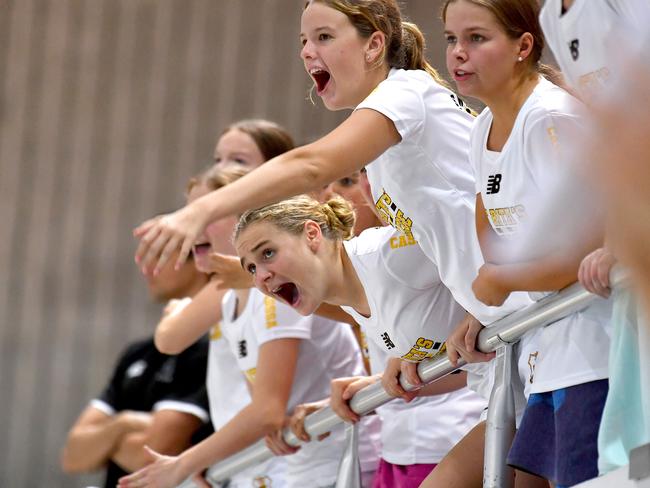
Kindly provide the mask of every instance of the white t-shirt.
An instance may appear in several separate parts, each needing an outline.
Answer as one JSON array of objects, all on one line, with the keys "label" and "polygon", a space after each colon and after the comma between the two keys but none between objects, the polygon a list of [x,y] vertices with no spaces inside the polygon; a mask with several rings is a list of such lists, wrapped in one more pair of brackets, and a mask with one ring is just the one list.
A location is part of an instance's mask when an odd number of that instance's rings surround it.
[{"label": "white t-shirt", "polygon": [[369,339],[381,345],[386,354],[414,362],[419,362],[444,352],[444,344],[449,334],[466,313],[456,302],[448,289],[441,281],[435,264],[428,260],[416,242],[390,227],[378,227],[363,231],[359,236],[343,243],[346,251],[364,288],[370,309],[370,317],[365,317],[349,306],[342,307],[364,330]]},{"label": "white t-shirt", "polygon": [[547,43],[552,50],[556,60],[567,80],[587,101],[600,92],[607,83],[610,76],[610,67],[606,58],[605,41],[615,22],[616,14],[608,0],[576,0],[566,13],[562,15],[562,0],[546,0],[540,15],[540,20]]},{"label": "white t-shirt", "polygon": [[[211,327],[206,381],[210,408],[210,414],[215,431],[220,429],[234,417],[241,410],[251,402],[251,400],[245,378],[238,366],[227,342],[223,337],[220,323]],[[286,468],[286,460],[282,457],[274,457],[256,466],[244,469],[231,477],[229,486],[236,488],[248,488],[261,480],[270,481],[274,487],[285,486]]]},{"label": "white t-shirt", "polygon": [[603,92],[603,88],[610,84],[615,73],[616,60],[611,57],[622,46],[611,46],[613,32],[617,29],[628,30],[625,26],[640,27],[645,13],[646,17],[650,11],[650,3],[646,0],[576,0],[567,12],[562,13],[562,0],[546,0],[540,14],[540,21],[547,43],[551,49],[563,73],[573,87],[577,89],[587,102]]},{"label": "white t-shirt", "polygon": [[[251,289],[245,307],[240,316],[235,318],[237,298],[232,290],[224,296],[222,307],[224,317],[222,330],[232,352],[236,357],[236,364],[254,386],[260,347],[270,341],[286,338],[302,338],[295,372],[295,376],[287,408],[289,414],[298,404],[320,400],[329,396],[331,380],[335,378],[363,374],[361,355],[350,325],[333,321],[314,315],[305,317],[300,315],[290,307],[263,294],[256,289]],[[328,438],[320,442],[313,442],[303,445],[297,453],[287,457],[287,484],[292,487],[315,486],[326,486],[334,482],[343,448],[343,430],[337,427]]]},{"label": "white t-shirt", "polygon": [[502,308],[488,307],[475,298],[470,286],[483,262],[475,230],[474,211],[475,202],[474,179],[468,156],[470,130],[474,119],[453,93],[437,83],[425,71],[392,69],[387,77],[355,110],[372,109],[392,120],[401,137],[401,142],[390,148],[366,168],[377,210],[389,224],[406,234],[407,238],[415,238],[428,258],[437,266],[440,278],[459,304],[484,324],[488,324],[531,302],[525,294],[513,294]]},{"label": "white t-shirt", "polygon": [[[540,77],[540,81],[519,112],[510,135],[501,152],[488,151],[486,145],[492,121],[491,111],[486,108],[477,119],[472,134],[470,155],[477,176],[476,191],[481,195],[489,222],[496,233],[507,239],[512,239],[524,229],[528,215],[537,213],[546,174],[558,170],[557,163],[563,160],[563,149],[570,146],[580,124],[578,102],[563,90]],[[607,300],[599,299],[583,311],[567,316],[538,332],[535,339],[537,350],[520,359],[520,372],[528,377],[526,384],[527,393],[550,391],[607,377],[611,306]]]},{"label": "white t-shirt", "polygon": [[[427,464],[438,464],[451,449],[479,420],[480,415],[487,405],[484,399],[467,388],[463,388],[450,393],[417,398],[409,403],[396,399],[376,409],[381,418],[382,458],[390,463],[400,465]],[[378,343],[374,340],[368,340],[369,357],[373,374],[383,372],[390,355],[386,352],[383,341]]]},{"label": "white t-shirt", "polygon": [[[445,353],[444,343],[465,313],[442,281],[437,266],[427,258],[415,240],[390,227],[379,227],[365,230],[357,237],[343,243],[346,251],[364,288],[371,311],[370,317],[363,316],[351,307],[343,305],[342,309],[352,316],[363,328],[368,338],[380,345],[387,354],[414,362],[418,362]],[[469,372],[468,381],[469,386],[485,398],[489,397],[493,380],[491,363],[479,363],[463,366]]]}]

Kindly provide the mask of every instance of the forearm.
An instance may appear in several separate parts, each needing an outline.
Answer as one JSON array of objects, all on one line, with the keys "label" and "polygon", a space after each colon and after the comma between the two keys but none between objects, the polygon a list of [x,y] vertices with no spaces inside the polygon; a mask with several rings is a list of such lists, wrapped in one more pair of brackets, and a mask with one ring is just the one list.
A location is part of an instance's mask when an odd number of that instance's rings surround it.
[{"label": "forearm", "polygon": [[71,473],[97,470],[107,463],[126,431],[125,427],[116,415],[100,425],[89,425],[76,428],[69,435],[63,451],[62,462],[63,471]]},{"label": "forearm", "polygon": [[418,396],[433,396],[453,392],[465,387],[467,383],[467,373],[463,371],[456,374],[450,374],[441,379],[425,385],[425,386],[418,391]]},{"label": "forearm", "polygon": [[295,195],[317,190],[338,178],[346,175],[345,170],[336,170],[336,165],[330,164],[313,144],[297,148],[272,159],[249,174],[230,184],[197,200],[209,217],[209,221],[213,221],[228,215],[234,215],[243,212],[248,209],[260,207]]},{"label": "forearm", "polygon": [[556,255],[529,262],[499,265],[495,265],[495,280],[500,286],[509,291],[552,291],[561,289],[577,281],[577,273],[579,265],[579,260],[569,261],[562,257]]},{"label": "forearm", "polygon": [[282,427],[284,419],[284,411],[267,407],[260,408],[251,403],[242,410],[229,422],[222,428],[200,443],[181,454],[179,460],[182,472],[187,477],[208,467],[238,452]]},{"label": "forearm", "polygon": [[155,344],[158,350],[166,354],[179,354],[193,344],[221,319],[221,300],[225,292],[224,290],[217,290],[214,284],[208,283],[192,300],[189,304],[176,313],[171,313],[161,319],[156,328],[154,339]]},{"label": "forearm", "polygon": [[[135,432],[124,436],[111,457],[111,460],[127,472],[133,472],[141,468],[151,462],[144,449],[146,442],[147,435],[143,432]],[[162,453],[165,454],[179,454],[177,453]]]}]

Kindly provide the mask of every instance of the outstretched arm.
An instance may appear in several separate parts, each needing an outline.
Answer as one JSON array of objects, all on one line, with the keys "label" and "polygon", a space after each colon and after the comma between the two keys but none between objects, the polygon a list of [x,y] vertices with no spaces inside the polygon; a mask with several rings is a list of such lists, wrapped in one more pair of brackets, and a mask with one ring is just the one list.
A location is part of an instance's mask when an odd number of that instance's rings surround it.
[{"label": "outstretched arm", "polygon": [[134,234],[141,239],[136,255],[136,261],[146,270],[155,266],[154,274],[162,267],[176,249],[181,249],[177,264],[184,262],[197,237],[209,222],[286,198],[318,189],[363,167],[401,140],[392,120],[373,110],[362,109],[352,113],[350,117],[330,133],[313,143],[300,147],[276,157],[237,181],[198,199],[186,207],[172,214],[148,220],[135,229]]}]

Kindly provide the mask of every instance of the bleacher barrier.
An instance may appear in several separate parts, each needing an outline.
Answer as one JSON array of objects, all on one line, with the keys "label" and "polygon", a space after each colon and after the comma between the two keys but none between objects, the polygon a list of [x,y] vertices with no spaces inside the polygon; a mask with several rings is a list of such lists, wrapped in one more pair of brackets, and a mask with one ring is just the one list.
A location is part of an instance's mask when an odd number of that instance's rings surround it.
[{"label": "bleacher barrier", "polygon": [[[527,331],[545,326],[586,307],[596,296],[588,292],[578,282],[504,318],[483,329],[479,335],[477,345],[482,352],[496,352],[495,381],[489,403],[486,433],[484,476],[484,488],[511,488],[513,484],[511,470],[504,461],[515,430],[515,417],[512,378],[516,376],[516,358],[512,347]],[[273,456],[263,440],[214,465],[208,470],[207,479],[216,487],[223,481],[244,468],[256,465]],[[358,456],[356,447],[358,433],[356,429],[348,427],[346,445],[339,470],[339,481],[337,487],[356,488],[360,486]],[[358,391],[349,402],[352,410],[361,416],[366,415],[394,398],[387,393],[379,382]],[[641,479],[631,479],[628,467],[579,485],[583,488],[615,487],[620,488],[650,488],[650,473],[646,472]],[[343,422],[329,406],[308,415],[305,420],[305,430],[313,438],[328,432]],[[418,373],[424,384],[433,382],[456,370],[466,363],[462,360],[455,366],[444,356],[418,364]],[[614,268],[610,277],[613,288],[625,285],[626,277],[620,269]],[[292,446],[299,446],[301,441],[288,429],[284,430],[284,440]],[[401,383],[406,391],[417,389],[401,377]],[[179,488],[195,488],[195,484],[189,480],[181,484]],[[650,468],[650,454],[646,454],[649,468]],[[637,468],[637,473],[643,473],[643,469]],[[614,482],[606,482],[611,478]]]}]

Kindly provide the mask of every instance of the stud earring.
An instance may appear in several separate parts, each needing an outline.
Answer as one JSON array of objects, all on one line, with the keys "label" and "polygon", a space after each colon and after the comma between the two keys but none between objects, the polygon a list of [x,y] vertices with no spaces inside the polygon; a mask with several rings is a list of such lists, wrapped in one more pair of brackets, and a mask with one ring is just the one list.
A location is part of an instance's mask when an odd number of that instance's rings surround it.
[{"label": "stud earring", "polygon": [[520,55],[517,60],[518,62],[522,62],[523,60],[523,59]]},{"label": "stud earring", "polygon": [[366,55],[366,61],[370,61],[370,55]]}]

